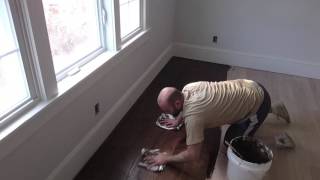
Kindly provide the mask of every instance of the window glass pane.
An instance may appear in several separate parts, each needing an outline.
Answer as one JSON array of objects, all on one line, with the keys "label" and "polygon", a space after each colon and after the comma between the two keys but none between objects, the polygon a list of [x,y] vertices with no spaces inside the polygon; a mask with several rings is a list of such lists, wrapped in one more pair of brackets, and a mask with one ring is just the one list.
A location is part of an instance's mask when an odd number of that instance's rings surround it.
[{"label": "window glass pane", "polygon": [[45,13],[47,27],[49,36],[55,71],[57,73],[66,68],[67,68],[83,58],[101,47],[98,13],[98,6],[96,0],[43,0],[43,4]]},{"label": "window glass pane", "polygon": [[19,52],[15,52],[0,59],[0,95],[0,117],[6,113],[7,112],[13,109],[18,106],[26,100],[30,98],[30,96],[23,66],[21,61]]},{"label": "window glass pane", "polygon": [[14,49],[16,49],[16,45],[14,39],[14,37],[11,30],[11,25],[9,19],[9,13],[7,12],[6,5],[4,0],[0,0],[0,22],[1,23],[0,30],[0,55],[2,55]]},{"label": "window glass pane", "polygon": [[120,18],[121,34],[121,38],[123,38],[135,30],[140,27],[140,0],[120,0]]},{"label": "window glass pane", "polygon": [[16,41],[15,32],[10,18],[9,17],[9,12],[7,8],[4,0],[0,0],[0,43],[0,92],[0,118],[23,103],[30,98],[30,95],[25,73],[19,50],[16,45]]}]

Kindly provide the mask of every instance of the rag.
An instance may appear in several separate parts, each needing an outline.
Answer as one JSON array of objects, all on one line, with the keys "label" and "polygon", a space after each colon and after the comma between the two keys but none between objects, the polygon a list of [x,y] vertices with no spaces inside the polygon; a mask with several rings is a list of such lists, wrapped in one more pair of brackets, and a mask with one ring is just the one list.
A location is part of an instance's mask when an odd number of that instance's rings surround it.
[{"label": "rag", "polygon": [[140,163],[139,161],[138,166],[142,167],[150,171],[156,172],[160,172],[164,170],[165,169],[165,165],[164,164],[162,165],[152,165],[145,161],[144,158],[147,156],[152,155],[156,155],[160,153],[160,149],[152,149],[142,148],[141,150],[141,154]]},{"label": "rag", "polygon": [[161,128],[168,130],[181,130],[179,129],[183,126],[183,122],[179,124],[175,127],[169,127],[165,125],[160,123],[162,120],[167,119],[175,119],[173,115],[164,113],[162,113],[158,118],[156,122],[156,125]]}]

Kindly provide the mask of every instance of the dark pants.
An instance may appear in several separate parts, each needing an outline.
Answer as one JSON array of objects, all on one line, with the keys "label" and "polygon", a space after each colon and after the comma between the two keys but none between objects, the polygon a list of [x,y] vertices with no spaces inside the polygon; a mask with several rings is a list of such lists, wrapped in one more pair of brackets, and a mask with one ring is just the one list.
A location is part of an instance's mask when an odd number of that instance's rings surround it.
[{"label": "dark pants", "polygon": [[239,136],[254,136],[255,133],[262,124],[267,116],[270,110],[271,106],[271,102],[269,93],[266,90],[260,83],[259,86],[263,89],[264,93],[264,97],[263,101],[258,110],[256,114],[253,115],[247,119],[244,120],[240,120],[240,122],[233,124],[228,128],[224,138],[225,145],[227,146],[228,141],[228,145],[232,139]]}]

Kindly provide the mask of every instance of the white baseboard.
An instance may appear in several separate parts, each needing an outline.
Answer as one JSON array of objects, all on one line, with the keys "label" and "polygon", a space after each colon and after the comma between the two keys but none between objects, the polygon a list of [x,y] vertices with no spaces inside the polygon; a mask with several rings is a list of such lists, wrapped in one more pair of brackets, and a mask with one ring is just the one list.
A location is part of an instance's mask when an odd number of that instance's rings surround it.
[{"label": "white baseboard", "polygon": [[47,178],[47,180],[69,180],[73,178],[99,147],[109,135],[116,126],[120,121],[125,114],[148,86],[169,60],[172,56],[172,44],[162,52],[162,53],[146,71],[142,75],[125,93],[94,127],[93,127],[81,141],[65,158],[51,173]]},{"label": "white baseboard", "polygon": [[180,43],[174,43],[174,56],[200,60],[205,61],[216,63],[224,64],[233,66],[237,66],[255,69],[287,74],[292,75],[302,76],[304,77],[320,79],[320,63],[315,63],[305,62],[300,60],[278,57],[268,56],[256,54],[239,52],[240,51],[234,51],[228,50],[190,44]]}]

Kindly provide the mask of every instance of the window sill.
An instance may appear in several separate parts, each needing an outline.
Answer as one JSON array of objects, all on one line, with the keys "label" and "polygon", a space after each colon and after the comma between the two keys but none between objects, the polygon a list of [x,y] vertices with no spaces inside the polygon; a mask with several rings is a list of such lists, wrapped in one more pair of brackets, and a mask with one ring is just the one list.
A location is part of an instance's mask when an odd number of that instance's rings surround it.
[{"label": "window sill", "polygon": [[109,72],[127,56],[145,43],[146,43],[150,36],[151,29],[147,29],[138,34],[133,38],[123,45],[119,51],[110,52],[106,52],[100,55],[93,60],[82,67],[81,66],[81,71],[58,82],[58,89],[59,93],[54,97],[46,101],[42,101],[37,105],[19,118],[8,123],[8,126],[2,128],[0,132],[0,160],[2,159],[34,133],[49,120],[65,109],[65,107],[87,89],[91,87],[98,80],[104,76]]}]

